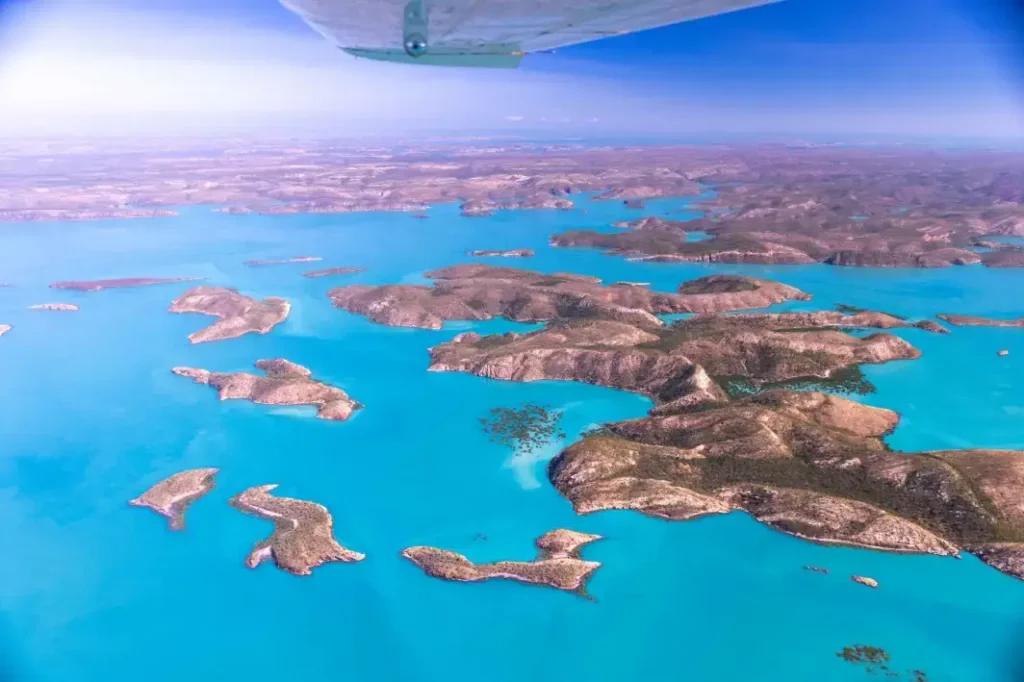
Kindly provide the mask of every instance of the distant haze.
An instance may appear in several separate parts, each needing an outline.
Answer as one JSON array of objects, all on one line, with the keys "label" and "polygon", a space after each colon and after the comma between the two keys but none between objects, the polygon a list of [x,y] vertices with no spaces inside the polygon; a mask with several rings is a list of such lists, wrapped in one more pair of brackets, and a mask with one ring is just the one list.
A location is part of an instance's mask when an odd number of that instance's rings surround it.
[{"label": "distant haze", "polygon": [[478,70],[412,67],[357,60],[340,52],[271,0],[226,0],[222,3],[99,0],[95,2],[0,3],[0,136],[76,134],[150,135],[326,132],[338,135],[431,132],[519,132],[541,130],[573,135],[742,133],[1024,136],[1024,109],[1017,65],[1004,47],[1014,36],[992,35],[956,14],[968,5],[942,8],[942,0],[908,0],[896,14],[919,11],[919,20],[940,31],[936,40],[920,40],[921,33],[876,35],[882,3],[870,0],[859,3],[866,32],[858,34],[822,15],[819,1],[799,0],[531,57],[517,70]]}]

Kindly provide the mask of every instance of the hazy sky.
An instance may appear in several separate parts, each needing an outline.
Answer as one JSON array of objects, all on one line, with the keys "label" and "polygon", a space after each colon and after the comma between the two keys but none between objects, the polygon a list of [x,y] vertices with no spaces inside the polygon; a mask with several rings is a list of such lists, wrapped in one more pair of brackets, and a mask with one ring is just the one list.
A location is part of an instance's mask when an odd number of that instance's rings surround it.
[{"label": "hazy sky", "polygon": [[365,134],[422,131],[474,133],[546,130],[558,134],[799,134],[1024,136],[1024,70],[1020,61],[1022,16],[1010,0],[796,0],[529,57],[518,71],[412,67],[355,60],[333,47],[273,0],[43,0],[0,2],[0,134],[243,132]]}]

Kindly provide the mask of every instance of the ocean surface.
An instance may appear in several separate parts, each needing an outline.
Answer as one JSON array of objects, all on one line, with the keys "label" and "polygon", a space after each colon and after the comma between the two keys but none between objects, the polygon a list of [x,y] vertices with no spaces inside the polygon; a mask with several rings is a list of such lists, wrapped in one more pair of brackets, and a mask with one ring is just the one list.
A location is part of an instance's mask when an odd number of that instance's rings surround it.
[{"label": "ocean surface", "polygon": [[[740,513],[690,522],[664,522],[629,512],[605,512],[579,518],[545,478],[545,462],[591,424],[644,415],[648,399],[615,390],[564,382],[518,384],[426,370],[428,348],[470,328],[486,333],[528,327],[503,321],[451,324],[440,332],[386,328],[332,307],[324,292],[342,284],[423,282],[423,271],[470,260],[467,249],[535,248],[537,257],[485,262],[643,282],[668,292],[688,279],[720,271],[775,278],[815,295],[777,309],[822,309],[843,303],[919,318],[947,312],[1007,317],[1024,314],[1024,272],[971,266],[934,270],[882,270],[809,266],[711,266],[632,263],[591,250],[550,248],[550,234],[572,228],[611,229],[610,222],[644,215],[693,216],[683,201],[651,201],[643,211],[583,199],[575,211],[507,211],[488,218],[461,218],[455,206],[435,206],[425,221],[401,214],[234,216],[193,207],[169,219],[0,225],[0,282],[0,322],[14,326],[0,341],[0,653],[0,679],[22,682],[234,680],[478,682],[673,680],[701,682],[847,682],[874,678],[834,656],[842,647],[858,643],[885,647],[895,670],[923,669],[931,681],[998,682],[1020,680],[1024,647],[1024,585],[974,559],[904,556],[814,545],[769,530]],[[866,369],[877,391],[860,399],[904,415],[889,443],[904,450],[968,447],[1024,448],[1024,329],[957,328],[948,336],[900,330],[925,356]],[[456,550],[477,561],[534,558],[533,539],[558,526],[604,535],[583,554],[604,564],[588,585],[592,598],[505,581],[461,585],[430,578],[398,555],[407,546],[425,544]],[[369,557],[361,563],[325,565],[304,579],[267,565],[249,571],[242,561],[272,525],[229,508],[227,498],[248,486],[278,482],[280,494],[323,503],[333,513],[338,541]],[[266,335],[191,346],[185,338],[212,318],[167,313],[168,305],[189,283],[84,293],[48,290],[53,280],[194,276],[256,296],[286,296],[294,306],[287,321]],[[366,405],[350,422],[315,420],[310,410],[218,401],[214,390],[170,374],[176,364],[237,372],[274,356],[296,361]],[[528,400],[563,410],[566,436],[524,462],[486,438],[477,421],[495,406],[518,406]],[[126,503],[160,480],[186,468],[220,467],[216,489],[189,509],[185,532],[169,532],[164,518]],[[321,255],[322,263],[246,268],[243,260]],[[366,272],[337,278],[304,279],[304,269],[362,265]],[[26,311],[26,305],[54,301],[80,303],[78,313]],[[875,577],[882,585],[874,591],[850,582],[851,573]],[[805,563],[828,567],[829,576],[804,571]]]}]

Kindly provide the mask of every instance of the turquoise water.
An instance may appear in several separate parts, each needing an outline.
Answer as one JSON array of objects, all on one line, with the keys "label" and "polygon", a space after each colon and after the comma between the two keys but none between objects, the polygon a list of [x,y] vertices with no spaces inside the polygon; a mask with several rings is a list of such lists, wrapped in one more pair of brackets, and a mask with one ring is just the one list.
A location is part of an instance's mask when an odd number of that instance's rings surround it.
[{"label": "turquoise water", "polygon": [[[454,324],[439,332],[384,328],[330,306],[324,291],[344,283],[418,282],[428,269],[467,261],[467,249],[535,248],[535,259],[496,262],[548,271],[566,270],[672,289],[686,279],[719,271],[774,277],[814,294],[815,301],[785,304],[778,309],[829,307],[839,302],[919,317],[945,312],[1020,316],[1023,272],[967,267],[923,271],[632,263],[594,251],[549,248],[550,234],[572,228],[609,229],[610,222],[653,214],[678,217],[686,202],[658,201],[637,212],[614,202],[586,202],[586,211],[510,211],[488,218],[460,218],[454,206],[434,207],[427,221],[400,214],[265,217],[224,215],[193,207],[174,219],[3,226],[0,279],[19,286],[0,290],[0,322],[15,326],[0,342],[0,532],[7,553],[0,565],[0,678],[37,681],[324,680],[510,681],[517,680],[856,681],[870,678],[833,656],[845,644],[868,643],[889,649],[898,668],[924,668],[933,681],[993,682],[1013,679],[1012,657],[1024,632],[1024,585],[974,560],[899,556],[809,544],[768,530],[741,514],[671,524],[620,511],[577,517],[546,480],[543,466],[565,443],[554,442],[532,462],[511,462],[509,452],[487,441],[476,420],[492,408],[535,400],[564,410],[569,440],[592,423],[643,415],[650,405],[643,397],[572,383],[517,384],[425,371],[428,348],[468,328],[486,332],[525,327],[502,321]],[[901,331],[925,356],[867,370],[879,390],[863,399],[905,414],[890,443],[899,448],[1023,447],[1024,330],[965,328],[946,336]],[[584,554],[605,564],[589,584],[593,599],[507,582],[456,585],[429,578],[397,555],[407,545],[430,544],[465,553],[473,560],[530,559],[534,537],[559,526],[605,535]],[[369,556],[361,564],[321,566],[310,578],[295,578],[266,565],[252,572],[241,563],[254,542],[268,535],[271,525],[231,510],[225,500],[246,486],[279,482],[281,494],[323,502],[333,513],[339,542]],[[188,284],[86,293],[49,291],[49,281],[123,276],[200,276],[256,296],[283,295],[294,304],[290,318],[270,334],[191,347],[185,338],[210,318],[166,313],[167,304]],[[342,387],[367,407],[345,424],[315,420],[308,411],[217,401],[214,391],[169,374],[174,364],[242,371],[264,357],[285,357],[310,367],[317,377]],[[163,518],[125,503],[171,473],[201,465],[221,468],[216,489],[189,509],[186,532],[170,533]],[[243,260],[320,255],[324,263],[247,269]],[[310,280],[298,275],[305,269],[345,265],[368,268],[355,276]],[[25,305],[56,300],[81,304],[75,314],[25,311]],[[883,587],[870,591],[847,580],[854,573],[876,577]],[[804,563],[830,567],[830,576],[805,572]]]}]

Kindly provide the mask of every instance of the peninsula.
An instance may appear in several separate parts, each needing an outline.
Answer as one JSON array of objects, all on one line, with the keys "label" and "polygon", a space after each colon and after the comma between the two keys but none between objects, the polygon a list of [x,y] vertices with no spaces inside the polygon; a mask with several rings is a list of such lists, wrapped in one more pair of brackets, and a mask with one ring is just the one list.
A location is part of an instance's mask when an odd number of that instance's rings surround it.
[{"label": "peninsula", "polygon": [[348,549],[339,544],[333,535],[333,518],[325,507],[312,502],[282,497],[275,497],[270,494],[278,485],[253,486],[232,498],[229,503],[238,510],[272,522],[276,528],[269,538],[258,543],[246,559],[246,565],[250,568],[255,568],[264,561],[272,559],[279,568],[295,575],[310,576],[312,569],[329,562],[356,562],[364,559],[365,555]]},{"label": "peninsula", "polygon": [[44,303],[42,304],[37,304],[28,306],[28,310],[53,311],[65,311],[70,312],[79,310],[79,306],[75,304],[65,303]]},{"label": "peninsula", "polygon": [[677,293],[655,292],[644,286],[626,285],[603,286],[598,278],[565,273],[548,274],[519,269],[478,264],[463,264],[425,273],[435,281],[434,286],[411,285],[366,286],[355,285],[333,289],[328,293],[335,306],[359,314],[385,325],[440,329],[446,320],[483,320],[501,317],[516,321],[546,321],[560,319],[606,318],[625,321],[647,328],[657,328],[664,325],[655,315],[670,313],[702,313],[763,307],[788,300],[806,300],[810,296],[793,287],[769,280],[727,275],[714,275],[683,283]]},{"label": "peninsula", "polygon": [[203,278],[188,277],[184,278],[131,278],[109,279],[86,281],[61,281],[50,284],[50,288],[61,289],[66,289],[89,292],[112,288],[121,288],[198,281]]},{"label": "peninsula", "polygon": [[1000,319],[966,315],[948,314],[939,314],[937,317],[955,326],[979,326],[1002,327],[1024,327],[1024,317],[1020,317],[1015,319]]},{"label": "peninsula", "polygon": [[318,408],[317,417],[325,420],[344,421],[363,406],[352,399],[342,390],[311,378],[311,370],[284,359],[257,360],[255,366],[266,373],[262,376],[242,372],[234,373],[217,373],[198,368],[176,367],[171,370],[174,374],[190,378],[197,383],[211,386],[217,389],[220,400],[243,399],[262,405],[310,405]]},{"label": "peninsula", "polygon": [[130,500],[129,504],[133,506],[148,507],[168,519],[170,530],[183,530],[185,523],[184,515],[191,504],[211,491],[215,484],[216,468],[203,468],[179,472],[157,483],[137,498]]},{"label": "peninsula", "polygon": [[321,261],[322,257],[310,256],[299,256],[283,259],[246,260],[244,264],[251,267],[256,266],[281,265],[285,264],[304,263]]},{"label": "peninsula", "polygon": [[1024,579],[1024,473],[1024,451],[969,450],[905,453],[891,450],[881,439],[899,422],[896,413],[823,393],[770,390],[739,399],[695,406],[679,405],[657,409],[649,417],[610,424],[566,449],[551,462],[548,473],[555,487],[583,514],[603,509],[631,509],[667,519],[688,519],[740,509],[775,529],[816,542],[848,545],[888,551],[955,555],[963,549],[1001,570]]},{"label": "peninsula", "polygon": [[304,277],[313,278],[317,278],[329,276],[333,276],[353,274],[365,271],[365,268],[357,267],[335,267],[331,268],[309,271],[302,273]]},{"label": "peninsula", "polygon": [[189,341],[194,344],[240,337],[247,333],[265,334],[287,318],[291,307],[287,300],[276,297],[268,297],[262,302],[246,296],[233,289],[211,286],[198,286],[184,293],[171,304],[169,311],[175,313],[200,313],[221,318],[210,326],[189,335]]},{"label": "peninsula", "polygon": [[586,534],[564,529],[558,529],[547,533],[536,540],[536,545],[539,551],[536,559],[528,562],[516,561],[503,561],[481,564],[473,563],[463,555],[447,550],[423,546],[411,547],[404,550],[401,555],[420,567],[427,575],[451,581],[476,582],[491,579],[508,579],[533,584],[544,585],[585,595],[586,582],[601,565],[597,562],[583,560],[580,555],[583,546],[602,538],[598,535]]}]

